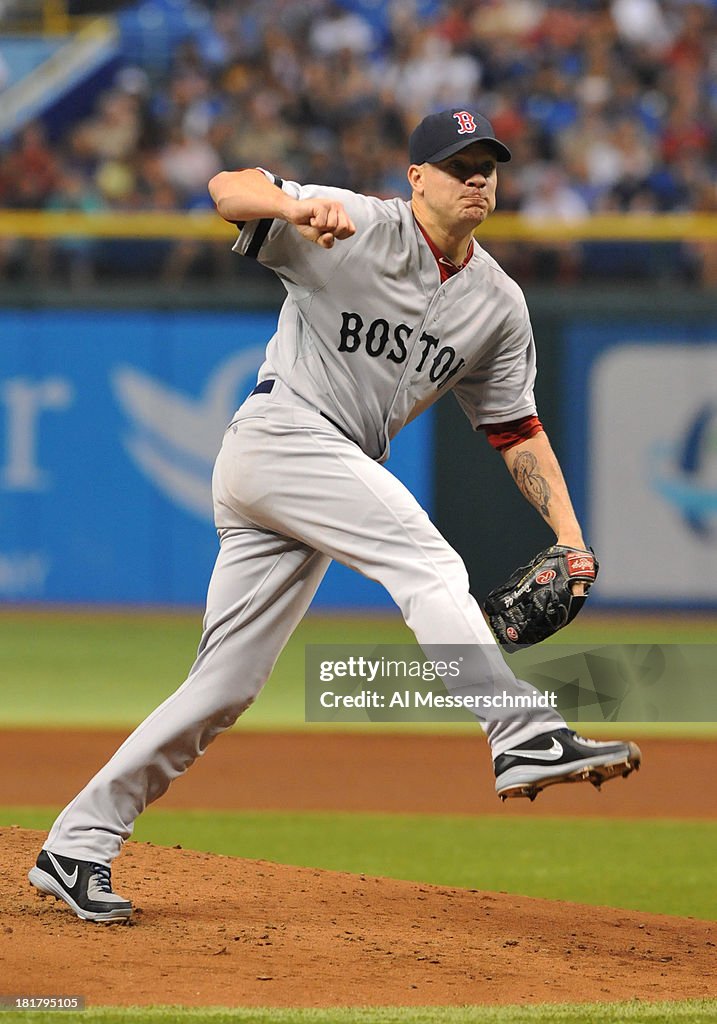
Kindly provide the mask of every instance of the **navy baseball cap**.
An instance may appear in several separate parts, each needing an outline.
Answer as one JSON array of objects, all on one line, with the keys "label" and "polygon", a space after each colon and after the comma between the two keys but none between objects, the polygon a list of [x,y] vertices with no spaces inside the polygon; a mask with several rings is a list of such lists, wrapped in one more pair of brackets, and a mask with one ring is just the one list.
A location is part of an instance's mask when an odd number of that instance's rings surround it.
[{"label": "navy baseball cap", "polygon": [[511,152],[503,143],[496,139],[494,130],[489,120],[475,110],[454,108],[426,116],[415,129],[409,138],[409,157],[412,164],[436,163],[450,156],[475,142],[490,144],[499,162],[508,162],[511,158]]}]

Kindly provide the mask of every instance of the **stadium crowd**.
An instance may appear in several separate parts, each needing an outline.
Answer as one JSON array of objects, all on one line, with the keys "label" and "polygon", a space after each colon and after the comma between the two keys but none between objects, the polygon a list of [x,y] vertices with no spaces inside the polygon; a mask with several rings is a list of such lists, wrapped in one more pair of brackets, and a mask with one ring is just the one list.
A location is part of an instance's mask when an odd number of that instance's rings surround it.
[{"label": "stadium crowd", "polygon": [[[42,124],[32,124],[7,146],[0,159],[0,205],[7,208],[195,210],[208,208],[207,181],[218,169],[262,165],[292,179],[338,185],[383,196],[406,195],[406,142],[412,126],[429,110],[472,103],[492,119],[497,135],[513,149],[514,161],[500,172],[499,208],[550,221],[570,222],[596,212],[717,211],[717,3],[680,0],[465,0],[440,4],[430,18],[419,20],[411,0],[393,0],[387,31],[379,31],[356,11],[328,0],[205,0],[203,28],[179,44],[167,64],[122,67],[111,89],[98,96],[94,111],[50,144]],[[518,249],[500,254],[525,277],[549,272],[567,279],[601,268],[599,248],[558,246],[536,258]],[[651,270],[717,285],[717,258],[712,245],[672,248]],[[189,243],[171,248],[160,271],[169,279],[181,280],[197,260],[198,246]],[[62,250],[80,277],[92,273],[97,248],[73,239]],[[604,272],[626,273],[618,255],[630,247],[611,247]],[[5,262],[12,263],[12,248],[6,245]],[[645,271],[639,253],[633,270]]]}]

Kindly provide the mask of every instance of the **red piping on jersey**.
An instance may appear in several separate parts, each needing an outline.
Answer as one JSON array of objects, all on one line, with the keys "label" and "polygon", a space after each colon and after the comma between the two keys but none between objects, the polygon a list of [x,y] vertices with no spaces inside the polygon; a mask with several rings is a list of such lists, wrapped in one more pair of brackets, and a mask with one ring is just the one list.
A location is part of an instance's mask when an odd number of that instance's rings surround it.
[{"label": "red piping on jersey", "polygon": [[472,239],[471,239],[466,257],[460,267],[447,258],[435,244],[419,221],[415,220],[436,260],[440,275],[441,284],[443,283],[463,269],[472,258],[474,251],[474,244]]},{"label": "red piping on jersey", "polygon": [[496,450],[503,452],[520,443],[533,437],[538,433],[544,430],[543,426],[536,414],[503,423],[485,425],[480,428],[485,431],[488,441]]}]

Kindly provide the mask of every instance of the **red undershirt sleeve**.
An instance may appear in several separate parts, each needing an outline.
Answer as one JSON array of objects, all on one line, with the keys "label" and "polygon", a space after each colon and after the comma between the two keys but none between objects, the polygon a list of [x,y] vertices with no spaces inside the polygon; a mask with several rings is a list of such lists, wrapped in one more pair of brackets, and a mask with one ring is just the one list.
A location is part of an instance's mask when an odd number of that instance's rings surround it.
[{"label": "red undershirt sleeve", "polygon": [[544,429],[542,424],[537,415],[534,415],[503,423],[483,425],[480,429],[484,430],[490,444],[497,450],[502,452],[534,436]]}]

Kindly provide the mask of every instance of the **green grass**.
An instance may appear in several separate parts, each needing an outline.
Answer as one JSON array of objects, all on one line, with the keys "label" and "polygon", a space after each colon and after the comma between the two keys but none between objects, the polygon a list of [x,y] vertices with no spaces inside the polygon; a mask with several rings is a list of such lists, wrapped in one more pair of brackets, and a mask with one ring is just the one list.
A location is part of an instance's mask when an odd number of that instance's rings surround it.
[{"label": "green grass", "polygon": [[[0,700],[4,727],[68,726],[129,728],[139,722],[183,681],[193,660],[201,629],[201,611],[164,613],[150,610],[57,612],[56,611],[0,611],[0,649],[4,653]],[[304,653],[307,643],[371,644],[412,642],[412,636],[396,613],[378,617],[311,615],[303,621],[279,660],[271,680],[255,705],[241,719],[241,728],[291,728],[304,724]],[[592,616],[585,614],[557,638],[562,643],[712,643],[717,641],[717,619],[678,617]],[[716,735],[717,723],[659,723],[640,723],[636,731],[643,735]],[[475,729],[474,724],[384,725],[364,723],[352,728],[430,731]],[[601,725],[589,729],[595,735],[615,734],[615,726]]]},{"label": "green grass", "polygon": [[[717,857],[717,823],[690,821],[646,822],[446,816],[177,812],[151,810],[137,822],[136,840],[311,866],[717,920],[713,867]],[[181,683],[193,659],[200,632],[201,611],[187,613],[0,613],[0,648],[4,652],[0,698],[5,726],[67,725],[125,727],[134,725]],[[152,1008],[91,1008],[79,1014],[63,1012],[60,1019],[73,1024],[201,1024],[505,1024],[656,1024],[717,1022],[717,1000],[681,1002],[492,1007],[297,1010],[160,1007]],[[302,623],[278,664],[268,688],[242,721],[242,728],[294,727],[303,722],[303,650],[307,643],[411,643],[411,636],[396,615],[383,618],[309,617]],[[717,638],[717,620],[583,616],[563,636],[572,643],[713,643]],[[0,809],[1,823],[47,829],[57,809]],[[640,723],[639,733],[662,735],[715,735],[715,723]],[[44,1022],[55,1017],[41,1011],[2,1012],[0,1022]],[[590,727],[592,735],[611,733],[612,727]]]},{"label": "green grass", "polygon": [[[193,661],[201,630],[201,612],[163,614],[151,611],[119,613],[0,613],[0,649],[3,653],[3,680],[0,686],[3,725],[8,726],[68,725],[77,726],[132,726],[141,720],[182,683]],[[304,647],[311,643],[407,643],[412,635],[398,618],[325,617],[305,618],[279,660],[268,687],[243,720],[248,726],[268,728],[295,725],[304,721]]]},{"label": "green grass", "polygon": [[[125,1008],[91,1008],[80,1013],[64,1011],[56,1016],[66,1024],[189,1024],[346,1024],[634,1024],[714,1024],[717,1020],[717,1000],[690,1000],[689,1001],[644,1003],[639,1001],[611,1003],[489,1007],[480,1006],[403,1008],[399,1007],[308,1009],[240,1008],[131,1007]],[[46,1024],[51,1015],[31,1011],[3,1013],[1,1019],[8,1024]]]},{"label": "green grass", "polygon": [[668,613],[584,613],[570,625],[569,629],[558,634],[552,643],[641,644],[663,643],[678,644],[712,644],[717,642],[717,615],[700,616],[693,613],[684,613],[672,615]]},{"label": "green grass", "polygon": [[[717,860],[717,822],[540,818],[536,819],[440,815],[171,811],[149,810],[137,822],[135,840],[244,857],[466,888],[471,888],[706,919],[717,919],[717,892],[714,886],[714,865]],[[7,808],[0,810],[0,824],[48,829],[57,811]]]}]

